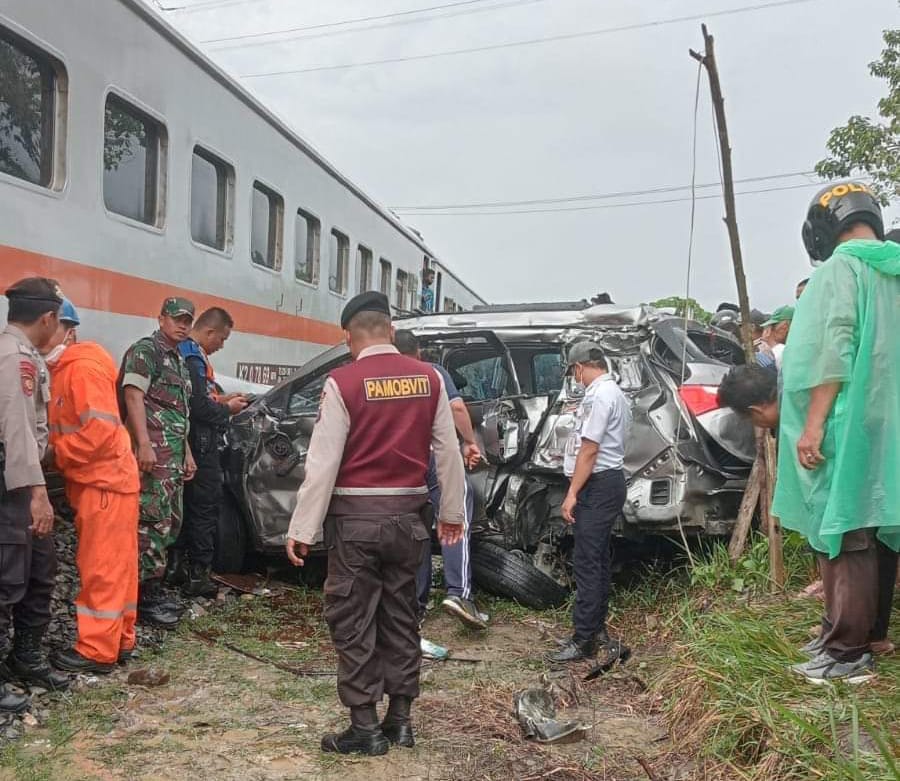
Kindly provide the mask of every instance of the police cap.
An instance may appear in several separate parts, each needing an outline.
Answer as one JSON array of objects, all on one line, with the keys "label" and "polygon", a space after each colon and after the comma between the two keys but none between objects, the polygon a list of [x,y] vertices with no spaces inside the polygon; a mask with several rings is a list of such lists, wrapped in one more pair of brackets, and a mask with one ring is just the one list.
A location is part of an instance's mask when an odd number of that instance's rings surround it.
[{"label": "police cap", "polygon": [[[29,277],[18,281],[5,291],[6,298],[38,302],[53,305],[58,309],[63,304],[63,296],[58,284],[55,280],[41,277]],[[48,306],[48,312],[55,307]]]},{"label": "police cap", "polygon": [[341,315],[340,325],[342,329],[347,330],[350,323],[353,318],[360,313],[369,311],[380,313],[390,317],[391,313],[390,304],[388,298],[383,293],[375,291],[370,291],[360,294],[354,297],[346,304]]}]

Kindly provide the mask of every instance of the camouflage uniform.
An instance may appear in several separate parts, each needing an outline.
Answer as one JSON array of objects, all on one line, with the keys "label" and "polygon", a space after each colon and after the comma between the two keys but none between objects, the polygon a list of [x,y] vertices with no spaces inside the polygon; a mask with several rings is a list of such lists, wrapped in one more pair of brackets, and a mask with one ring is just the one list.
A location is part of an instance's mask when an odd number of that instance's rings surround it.
[{"label": "camouflage uniform", "polygon": [[165,568],[166,551],[179,535],[183,514],[183,493],[191,384],[188,370],[175,345],[170,345],[162,333],[158,331],[151,336],[143,338],[129,348],[123,360],[119,381],[120,390],[129,385],[143,390],[148,434],[157,460],[152,472],[141,474],[141,486],[139,531],[140,581],[163,577]]}]

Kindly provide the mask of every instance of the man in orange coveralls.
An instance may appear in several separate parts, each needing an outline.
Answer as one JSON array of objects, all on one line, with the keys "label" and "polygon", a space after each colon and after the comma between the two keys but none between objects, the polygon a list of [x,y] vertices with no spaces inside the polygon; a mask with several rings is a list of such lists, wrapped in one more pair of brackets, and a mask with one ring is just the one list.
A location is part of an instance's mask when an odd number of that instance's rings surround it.
[{"label": "man in orange coveralls", "polygon": [[140,484],[138,469],[127,430],[120,421],[116,391],[117,368],[110,355],[100,345],[90,342],[77,343],[75,327],[81,323],[73,305],[65,300],[60,312],[60,328],[45,358],[51,373],[51,400],[49,405],[50,443],[57,467],[65,479],[68,499],[74,510],[78,544],[76,562],[82,587],[76,599],[77,639],[74,648],[53,655],[53,664],[60,669],[72,672],[106,674],[130,657],[135,645],[135,628],[138,579],[138,548],[137,535]]}]

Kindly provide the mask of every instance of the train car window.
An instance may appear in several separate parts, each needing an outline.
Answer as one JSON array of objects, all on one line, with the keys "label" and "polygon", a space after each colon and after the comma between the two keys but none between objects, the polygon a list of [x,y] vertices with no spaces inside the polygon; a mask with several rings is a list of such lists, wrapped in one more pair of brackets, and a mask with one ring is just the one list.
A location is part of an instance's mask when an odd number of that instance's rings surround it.
[{"label": "train car window", "polygon": [[346,294],[348,287],[349,263],[349,238],[336,228],[331,230],[330,243],[329,289],[333,292],[341,294]]},{"label": "train car window", "polygon": [[201,244],[223,251],[230,248],[232,243],[234,170],[232,166],[199,146],[194,146],[192,158],[191,185],[191,233],[193,240]]},{"label": "train car window", "polygon": [[282,244],[283,200],[281,196],[257,181],[253,183],[252,198],[251,243],[251,259],[253,263],[273,270],[280,270],[282,263]]},{"label": "train car window", "polygon": [[0,26],[0,172],[43,187],[53,186],[57,149],[60,143],[57,133],[62,129],[57,127],[57,112],[64,108],[64,101],[61,91],[67,80],[65,69],[58,61],[6,29]]},{"label": "train car window", "polygon": [[320,255],[320,235],[321,225],[319,220],[312,215],[299,208],[295,218],[295,279],[314,285],[318,285],[319,279]]},{"label": "train car window", "polygon": [[408,276],[408,282],[409,304],[410,309],[417,307],[419,302],[418,295],[418,276],[411,272]]},{"label": "train car window", "polygon": [[380,278],[379,291],[390,298],[391,290],[392,268],[391,262],[384,258],[380,258]]},{"label": "train car window", "polygon": [[372,289],[373,277],[373,255],[372,251],[363,245],[358,245],[357,256],[358,275],[359,285],[358,292],[361,293]]},{"label": "train car window", "polygon": [[451,313],[456,311],[456,305],[454,299],[445,296],[444,300],[443,307],[441,311],[447,312],[451,312]]},{"label": "train car window", "polygon": [[397,308],[401,310],[406,310],[407,308],[408,275],[405,271],[398,269],[396,276],[396,291],[395,295]]},{"label": "train car window", "polygon": [[115,95],[109,94],[105,106],[104,165],[103,187],[105,205],[109,211],[146,224],[160,227],[163,220],[164,187],[162,177],[165,166],[166,131],[162,124],[139,109]]}]

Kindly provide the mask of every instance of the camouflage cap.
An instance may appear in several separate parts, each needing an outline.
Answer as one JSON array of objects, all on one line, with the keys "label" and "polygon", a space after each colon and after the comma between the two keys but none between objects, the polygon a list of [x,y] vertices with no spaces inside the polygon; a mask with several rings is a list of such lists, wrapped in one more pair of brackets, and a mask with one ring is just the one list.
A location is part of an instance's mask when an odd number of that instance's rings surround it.
[{"label": "camouflage cap", "polygon": [[171,297],[166,299],[163,303],[160,314],[164,316],[179,317],[187,315],[193,318],[195,313],[194,304],[188,299],[181,297]]}]

